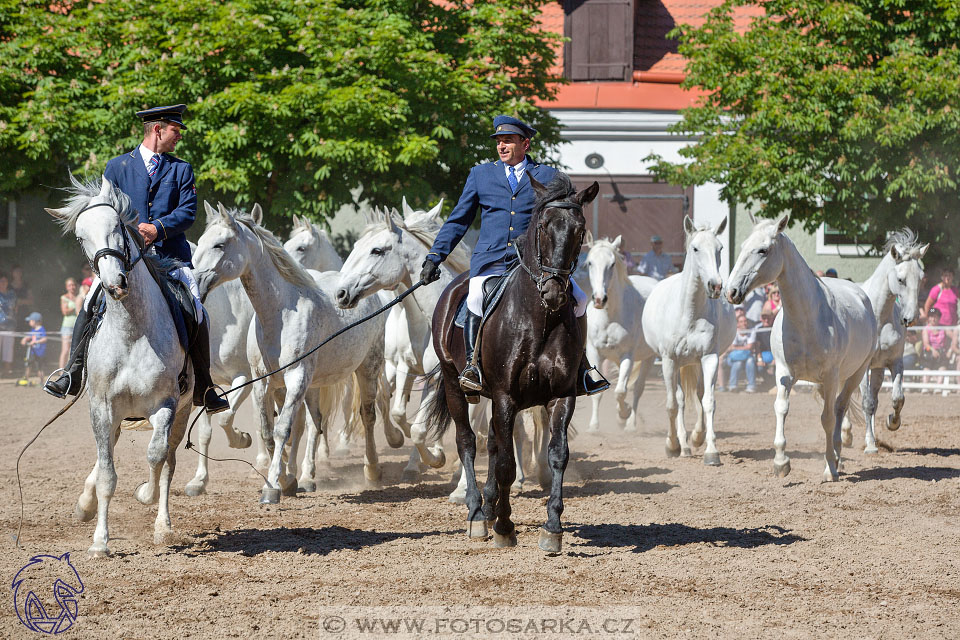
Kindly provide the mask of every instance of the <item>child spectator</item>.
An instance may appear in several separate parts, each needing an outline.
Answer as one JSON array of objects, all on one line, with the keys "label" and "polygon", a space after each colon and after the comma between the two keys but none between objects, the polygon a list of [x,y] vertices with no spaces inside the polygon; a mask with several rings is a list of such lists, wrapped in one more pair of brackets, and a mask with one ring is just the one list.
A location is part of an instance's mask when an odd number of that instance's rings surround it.
[{"label": "child spectator", "polygon": [[905,341],[903,359],[903,366],[905,370],[917,369],[919,365],[923,347],[920,332],[908,329],[905,335]]},{"label": "child spectator", "polygon": [[[941,313],[937,307],[933,307],[928,311],[927,324],[922,333],[923,353],[921,360],[924,369],[933,370],[946,370],[949,363],[948,353],[951,349],[951,334],[940,326]],[[923,380],[925,384],[931,381],[931,377],[925,376]],[[925,387],[920,393],[925,393],[928,391]]]},{"label": "child spectator", "polygon": [[746,316],[741,314],[737,318],[737,335],[724,357],[729,368],[729,381],[727,387],[730,391],[736,391],[740,370],[745,368],[747,381],[746,393],[752,393],[756,392],[756,364],[753,351],[756,343],[757,329],[750,327]]},{"label": "child spectator", "polygon": [[43,326],[42,315],[38,312],[32,312],[25,318],[31,328],[28,334],[22,338],[21,344],[27,346],[26,367],[21,384],[29,384],[30,372],[34,370],[38,378],[38,384],[42,384],[44,380],[43,367],[42,363],[45,352],[47,337],[46,332]]}]

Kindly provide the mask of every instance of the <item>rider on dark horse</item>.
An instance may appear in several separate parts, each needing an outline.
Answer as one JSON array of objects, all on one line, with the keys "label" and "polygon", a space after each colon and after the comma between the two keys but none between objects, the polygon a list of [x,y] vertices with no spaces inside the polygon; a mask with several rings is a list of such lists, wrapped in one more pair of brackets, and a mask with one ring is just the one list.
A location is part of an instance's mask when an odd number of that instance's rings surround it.
[{"label": "rider on dark horse", "polygon": [[[459,201],[439,232],[423,264],[421,278],[426,284],[440,277],[439,265],[460,241],[474,220],[479,206],[481,213],[480,235],[471,259],[464,338],[467,364],[459,378],[461,388],[469,395],[479,394],[483,387],[480,372],[473,362],[473,355],[481,322],[484,280],[501,275],[518,263],[515,243],[525,232],[529,224],[536,197],[528,176],[545,185],[558,173],[554,168],[540,164],[527,154],[536,130],[514,117],[499,115],[494,120],[494,137],[499,160],[478,165],[471,169]],[[591,395],[609,388],[607,380],[595,381],[590,376],[591,368],[584,353],[579,366],[577,395]],[[587,296],[571,277],[570,282],[575,303],[575,314],[580,325],[581,335],[586,336],[586,316]]]},{"label": "rider on dark horse", "polygon": [[[193,400],[195,405],[204,407],[207,413],[215,413],[229,409],[229,403],[217,393],[209,374],[210,360],[208,320],[199,299],[198,288],[190,270],[191,252],[184,233],[194,222],[197,202],[194,174],[190,164],[169,154],[182,137],[180,131],[186,129],[181,117],[187,106],[183,104],[149,109],[136,114],[143,122],[144,134],[143,141],[136,149],[110,160],[105,167],[104,177],[130,197],[132,205],[139,213],[138,230],[146,247],[152,247],[159,256],[177,259],[185,265],[170,274],[188,286],[193,296],[197,316],[202,319],[190,348],[195,377]],[[92,313],[91,301],[99,285],[97,277],[78,315],[73,334],[73,350],[67,368],[57,380],[48,381],[43,388],[50,394],[60,398],[79,394],[85,358],[86,343],[91,335],[85,330]]]}]

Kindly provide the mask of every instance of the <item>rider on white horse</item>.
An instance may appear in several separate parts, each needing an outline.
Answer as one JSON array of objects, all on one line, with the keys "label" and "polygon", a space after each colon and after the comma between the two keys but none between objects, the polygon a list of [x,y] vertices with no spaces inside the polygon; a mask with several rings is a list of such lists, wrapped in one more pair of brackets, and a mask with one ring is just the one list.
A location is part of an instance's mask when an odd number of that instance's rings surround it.
[{"label": "rider on white horse", "polygon": [[[514,117],[499,114],[494,120],[495,131],[490,137],[496,139],[499,160],[475,166],[470,172],[459,201],[439,232],[423,264],[421,279],[425,284],[437,280],[440,275],[439,265],[460,241],[474,220],[479,206],[481,213],[481,230],[471,260],[470,274],[464,335],[467,364],[460,377],[460,385],[468,395],[477,394],[482,388],[479,369],[473,364],[473,354],[482,318],[483,282],[488,278],[501,275],[518,261],[515,243],[528,227],[535,202],[535,193],[527,174],[545,185],[557,174],[554,168],[540,164],[526,154],[536,130]],[[583,356],[578,377],[578,395],[599,393],[609,387],[607,380],[593,381],[588,374],[592,369]],[[582,335],[586,336],[586,317],[587,296],[571,277],[572,292],[576,302],[575,313],[580,323]]]},{"label": "rider on white horse", "polygon": [[[186,285],[193,295],[197,316],[202,319],[190,348],[194,369],[194,405],[205,407],[206,413],[215,413],[229,409],[228,401],[217,394],[209,375],[210,359],[208,320],[199,298],[198,288],[189,267],[191,259],[190,247],[183,233],[194,223],[197,200],[193,170],[190,164],[169,154],[182,137],[180,131],[186,129],[181,117],[186,106],[182,104],[149,109],[135,114],[143,121],[144,135],[142,143],[132,151],[112,159],[106,165],[104,177],[130,197],[132,206],[139,214],[138,230],[145,244],[160,256],[174,258],[187,265],[170,273]],[[43,388],[58,398],[79,394],[86,349],[85,329],[92,311],[91,301],[96,295],[99,282],[98,276],[93,283],[75,324],[73,336],[73,352],[67,368],[57,380],[48,381]]]}]

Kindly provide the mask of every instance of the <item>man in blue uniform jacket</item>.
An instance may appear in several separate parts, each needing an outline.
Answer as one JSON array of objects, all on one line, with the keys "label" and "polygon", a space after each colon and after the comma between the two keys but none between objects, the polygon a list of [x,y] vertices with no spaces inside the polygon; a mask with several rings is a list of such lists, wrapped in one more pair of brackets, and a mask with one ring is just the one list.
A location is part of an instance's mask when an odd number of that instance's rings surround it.
[{"label": "man in blue uniform jacket", "polygon": [[[479,208],[481,216],[480,234],[471,259],[467,305],[468,311],[464,331],[467,365],[459,378],[461,387],[467,394],[477,394],[482,388],[479,369],[471,363],[482,313],[483,283],[487,278],[502,274],[518,260],[514,244],[527,230],[535,202],[535,194],[528,175],[545,185],[558,173],[554,168],[537,163],[534,158],[527,155],[536,130],[514,117],[499,114],[494,120],[494,137],[499,160],[475,166],[470,172],[458,203],[440,230],[423,264],[421,279],[425,284],[437,280],[440,274],[439,265],[460,241],[473,222]],[[580,395],[598,393],[610,385],[605,381],[595,382],[588,375],[591,369],[583,356],[578,377]],[[582,335],[586,335],[586,295],[571,278],[576,307],[575,314],[579,319]]]},{"label": "man in blue uniform jacket", "polygon": [[[187,162],[171,155],[186,128],[181,118],[186,106],[182,104],[149,109],[135,114],[143,121],[144,135],[142,143],[133,151],[111,159],[106,166],[103,176],[131,198],[131,207],[138,213],[138,230],[147,246],[153,248],[158,255],[176,259],[187,265],[172,274],[186,284],[194,295],[198,315],[204,318],[190,352],[194,367],[194,404],[204,407],[208,414],[229,409],[228,401],[218,396],[209,375],[209,343],[208,324],[198,293],[198,289],[190,269],[191,251],[184,233],[194,223],[197,204],[196,188],[192,166]],[[46,383],[45,390],[58,397],[77,394],[80,388],[86,343],[82,338],[88,317],[90,295],[78,317],[74,329],[73,354],[67,369],[59,379]],[[96,291],[97,280],[90,290]]]}]

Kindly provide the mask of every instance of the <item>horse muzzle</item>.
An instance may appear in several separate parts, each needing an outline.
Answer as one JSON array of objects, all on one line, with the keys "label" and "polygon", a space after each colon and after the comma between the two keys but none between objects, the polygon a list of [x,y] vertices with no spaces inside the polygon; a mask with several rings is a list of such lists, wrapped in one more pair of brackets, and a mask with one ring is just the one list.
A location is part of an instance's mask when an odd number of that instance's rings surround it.
[{"label": "horse muzzle", "polygon": [[723,289],[722,282],[716,281],[718,282],[707,282],[707,293],[709,298],[713,299],[717,299],[721,296]]},{"label": "horse muzzle", "polygon": [[358,296],[351,296],[347,289],[342,287],[337,289],[335,296],[337,306],[342,309],[351,309],[356,307],[358,302]]},{"label": "horse muzzle", "polygon": [[568,298],[565,288],[560,286],[560,283],[554,280],[549,280],[544,286],[540,293],[543,306],[550,312],[556,312],[567,302]]},{"label": "horse muzzle", "polygon": [[726,294],[726,298],[729,303],[734,304],[739,304],[744,300],[745,294],[741,292],[738,288],[731,286],[727,288]]},{"label": "horse muzzle", "polygon": [[593,306],[597,309],[603,309],[608,301],[608,295],[601,296],[603,297],[594,296],[593,302]]},{"label": "horse muzzle", "polygon": [[116,284],[104,285],[104,287],[113,300],[118,301],[123,300],[129,293],[129,287],[125,274],[121,274],[118,279],[120,281]]}]

